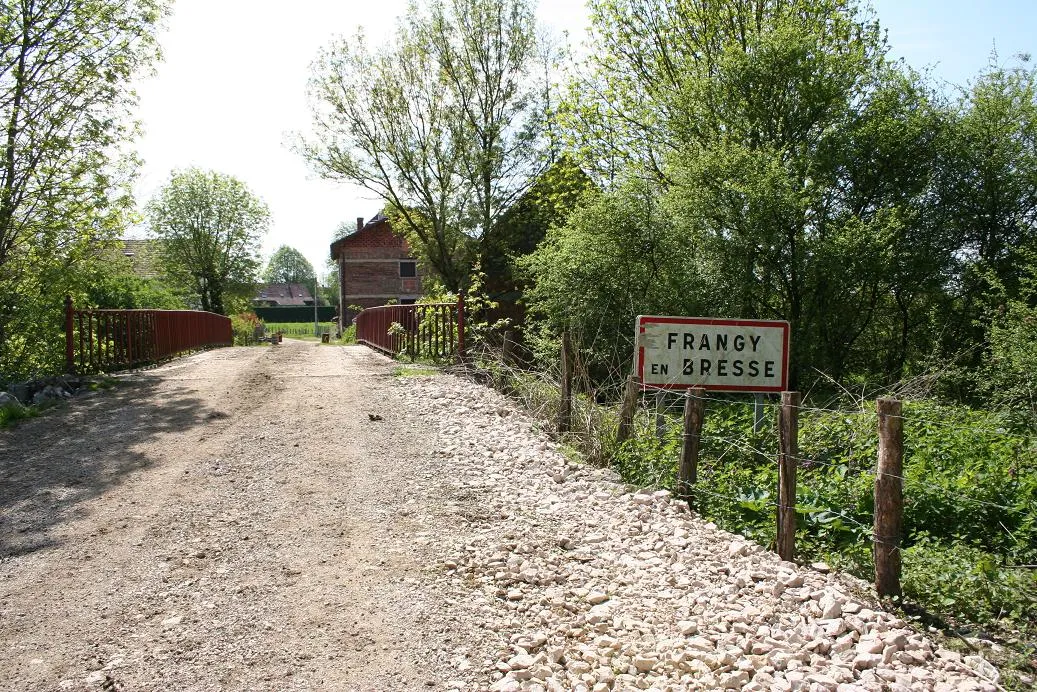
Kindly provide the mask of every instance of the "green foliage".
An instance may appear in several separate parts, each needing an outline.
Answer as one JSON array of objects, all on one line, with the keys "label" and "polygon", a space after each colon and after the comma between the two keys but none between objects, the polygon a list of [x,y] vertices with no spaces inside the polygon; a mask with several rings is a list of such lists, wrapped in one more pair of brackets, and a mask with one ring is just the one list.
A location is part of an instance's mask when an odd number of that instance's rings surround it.
[{"label": "green foliage", "polygon": [[988,357],[977,380],[978,387],[993,405],[1003,411],[1015,422],[1037,431],[1037,310],[1033,307],[1037,299],[1037,251],[1023,248],[1014,252],[1021,266],[1017,276],[1012,277],[1013,289],[1009,287],[991,272],[987,276],[990,286],[986,299],[990,305],[984,320],[987,326]]},{"label": "green foliage", "polygon": [[941,166],[937,168],[940,221],[949,226],[962,243],[966,268],[966,289],[978,289],[972,282],[984,280],[983,274],[989,272],[999,286],[1007,291],[1010,298],[1016,297],[1019,286],[1018,263],[1037,249],[1037,186],[1034,181],[1037,174],[1037,70],[1021,65],[1011,68],[998,65],[996,52],[988,68],[961,94],[943,142]]},{"label": "green foliage", "polygon": [[629,181],[616,190],[602,194],[588,194],[563,226],[553,227],[537,250],[517,263],[534,282],[526,292],[526,301],[535,320],[528,339],[546,363],[557,358],[558,334],[569,329],[579,350],[585,355],[596,381],[615,381],[631,360],[634,318],[639,314],[699,314],[721,298],[712,294],[707,283],[711,269],[699,260],[699,254],[688,236],[676,229],[659,207],[655,191],[640,181]]},{"label": "green foliage", "polygon": [[1008,410],[1032,428],[1037,428],[1037,311],[1022,301],[1010,301],[991,321],[989,330],[990,358],[984,369],[983,388],[995,405]]},{"label": "green foliage", "polygon": [[[1037,438],[1012,433],[1000,415],[918,400],[905,404],[904,533],[904,592],[908,599],[950,619],[983,624],[1004,617],[1023,623],[1037,618],[1037,586],[1031,573],[1010,566],[1037,563],[1037,476],[1023,461],[1033,457]],[[877,457],[876,415],[870,411],[804,410],[800,411],[800,463],[797,473],[797,554],[802,560],[825,559],[866,579],[872,576],[871,541],[875,461]],[[743,403],[710,402],[705,416],[696,507],[701,514],[726,529],[746,535],[766,545],[774,541],[777,498],[776,430],[752,433],[752,407]],[[671,414],[663,440],[655,438],[651,411],[643,411],[636,435],[617,451],[612,462],[629,482],[675,489],[680,446],[680,421]]]},{"label": "green foliage", "polygon": [[84,261],[79,278],[85,285],[86,296],[85,304],[91,307],[114,309],[182,309],[186,307],[181,297],[176,295],[162,280],[156,278],[150,279],[143,278],[137,275],[128,259],[115,251],[111,251],[93,260]]},{"label": "green foliage", "polygon": [[9,427],[21,420],[36,417],[40,414],[40,410],[36,407],[6,407],[0,408],[0,428]]},{"label": "green foliage", "polygon": [[194,168],[174,173],[169,181],[146,206],[150,231],[162,241],[162,258],[166,272],[174,283],[187,289],[190,302],[196,301],[201,309],[224,314],[244,311],[248,306],[255,290],[259,261],[258,254],[261,237],[268,229],[270,220],[268,207],[240,181],[228,175]]},{"label": "green foliage", "polygon": [[370,48],[363,35],[335,42],[318,56],[309,88],[314,117],[314,136],[297,148],[322,177],[352,182],[381,195],[394,230],[404,234],[425,265],[433,269],[451,291],[462,289],[479,240],[485,238],[544,165],[546,69],[542,78],[533,69],[540,56],[532,5],[525,1],[481,0],[432,0],[424,5],[413,4],[392,40],[379,48]]},{"label": "green foliage", "polygon": [[[581,161],[608,190],[550,235],[527,266],[537,286],[528,294],[531,305],[547,316],[549,342],[556,339],[562,319],[569,319],[589,353],[615,367],[630,360],[632,318],[638,314],[674,314],[788,319],[792,325],[791,386],[820,370],[839,382],[851,374],[889,382],[899,380],[909,363],[932,352],[930,321],[950,301],[940,298],[959,243],[928,220],[929,182],[944,118],[936,98],[917,76],[888,61],[881,31],[856,2],[733,3],[606,0],[592,3],[594,42],[589,73],[576,80],[564,119]],[[573,305],[573,319],[559,304]]]},{"label": "green foliage", "polygon": [[[316,338],[314,335],[314,325],[312,321],[307,323],[284,322],[286,323],[268,322],[264,322],[265,332],[268,334],[278,333],[295,338]],[[334,322],[318,322],[318,328],[322,334],[327,333],[334,334],[337,327]]]},{"label": "green foliage", "polygon": [[131,81],[147,71],[158,54],[155,32],[166,3],[152,0],[66,2],[62,0],[35,0],[31,2],[0,3],[0,126],[4,133],[0,170],[0,381],[58,372],[62,366],[62,303],[65,293],[79,294],[81,263],[90,259],[132,221],[133,203],[129,183],[136,162],[124,146],[133,134]]},{"label": "green foliage", "polygon": [[918,603],[932,612],[951,612],[963,619],[977,623],[994,622],[1001,620],[1024,622],[1028,619],[1032,620],[1037,612],[1037,573],[1004,566],[999,556],[967,545],[949,545],[933,540],[923,534],[904,553],[903,589]]},{"label": "green foliage", "polygon": [[590,179],[568,155],[563,155],[546,169],[526,192],[506,211],[490,235],[484,238],[480,251],[479,266],[486,275],[485,286],[488,293],[500,297],[500,301],[514,304],[521,302],[524,285],[520,271],[516,266],[516,260],[532,253],[545,238],[550,227],[563,224],[568,217],[595,188]]},{"label": "green foliage", "polygon": [[262,275],[263,281],[267,283],[299,283],[309,287],[314,287],[316,274],[312,265],[298,250],[286,245],[282,245],[274,251]]},{"label": "green foliage", "polygon": [[405,366],[401,365],[394,368],[392,375],[399,378],[416,377],[422,377],[433,376],[439,373],[437,369],[425,366]]},{"label": "green foliage", "polygon": [[234,346],[248,346],[258,343],[258,336],[263,335],[264,323],[253,313],[248,312],[236,314],[231,316]]}]

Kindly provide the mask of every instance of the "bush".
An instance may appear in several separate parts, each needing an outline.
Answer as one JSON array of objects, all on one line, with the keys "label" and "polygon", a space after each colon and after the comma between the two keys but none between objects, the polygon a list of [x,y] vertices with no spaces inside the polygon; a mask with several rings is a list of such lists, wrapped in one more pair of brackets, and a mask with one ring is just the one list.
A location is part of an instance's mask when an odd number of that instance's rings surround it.
[{"label": "bush", "polygon": [[234,345],[241,346],[253,345],[258,343],[258,338],[263,332],[264,327],[262,322],[255,313],[249,312],[245,312],[231,316],[232,329],[234,340]]},{"label": "bush", "polygon": [[905,595],[932,612],[952,612],[957,616],[973,622],[987,622],[1008,618],[1022,621],[1037,613],[1037,575],[1029,571],[1004,567],[997,556],[968,545],[946,545],[923,533],[916,536],[914,545],[904,550],[903,557],[904,570],[902,584]]}]

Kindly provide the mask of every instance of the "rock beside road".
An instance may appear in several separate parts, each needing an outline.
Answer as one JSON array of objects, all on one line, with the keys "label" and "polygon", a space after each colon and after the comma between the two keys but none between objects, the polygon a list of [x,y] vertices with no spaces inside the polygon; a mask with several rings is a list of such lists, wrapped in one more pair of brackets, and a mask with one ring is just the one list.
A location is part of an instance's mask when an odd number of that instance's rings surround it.
[{"label": "rock beside road", "polygon": [[429,445],[435,457],[434,476],[449,481],[448,504],[458,517],[458,530],[440,532],[442,560],[433,566],[436,590],[451,604],[469,643],[453,651],[454,688],[510,691],[739,689],[744,690],[994,690],[998,671],[983,659],[964,661],[945,652],[899,617],[882,610],[867,594],[862,583],[838,573],[801,567],[697,517],[667,492],[632,488],[621,483],[613,471],[585,466],[566,458],[531,419],[496,392],[453,376],[407,378],[394,389],[412,412],[425,418],[438,432]]}]

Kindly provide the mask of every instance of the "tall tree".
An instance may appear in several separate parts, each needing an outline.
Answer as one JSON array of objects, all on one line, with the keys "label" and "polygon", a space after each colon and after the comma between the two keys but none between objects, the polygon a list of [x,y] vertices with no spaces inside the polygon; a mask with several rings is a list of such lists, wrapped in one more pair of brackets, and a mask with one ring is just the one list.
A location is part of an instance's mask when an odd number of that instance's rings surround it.
[{"label": "tall tree", "polygon": [[49,345],[60,327],[60,306],[64,291],[74,289],[76,267],[101,244],[115,236],[126,224],[134,204],[127,185],[134,163],[124,147],[133,134],[129,111],[135,101],[129,83],[157,59],[156,28],[165,8],[162,0],[11,0],[0,4],[0,263],[0,372],[26,374],[49,366]]},{"label": "tall tree", "polygon": [[983,328],[979,325],[987,297],[996,302],[1017,299],[1037,245],[1037,71],[1024,63],[1009,67],[999,65],[994,54],[990,65],[959,97],[942,143],[940,162],[936,169],[936,213],[940,223],[958,238],[962,251],[957,255],[960,265],[955,286],[958,303],[958,323],[949,336],[956,342],[979,340]]},{"label": "tall tree", "polygon": [[354,182],[381,195],[396,230],[404,232],[424,261],[436,271],[450,290],[462,287],[478,245],[507,208],[531,182],[542,164],[544,119],[538,73],[532,68],[538,55],[533,13],[527,0],[435,0],[425,11],[413,2],[391,45],[370,51],[362,35],[332,44],[318,59],[310,86],[314,117],[314,138],[298,148],[321,176]]},{"label": "tall tree", "polygon": [[296,249],[282,244],[272,255],[263,273],[263,280],[268,283],[300,283],[308,286],[312,286],[316,277],[313,265]]},{"label": "tall tree", "polygon": [[258,253],[262,235],[269,229],[270,216],[266,205],[240,181],[229,175],[194,168],[172,174],[171,179],[146,206],[150,231],[163,242],[163,262],[169,275],[186,286],[203,310],[224,313],[251,297],[260,264]]},{"label": "tall tree", "polygon": [[[871,357],[860,346],[892,313],[890,294],[902,299],[908,327],[917,328],[922,295],[943,285],[954,246],[923,213],[940,118],[929,92],[916,77],[887,60],[881,29],[861,3],[843,0],[593,0],[594,41],[589,72],[576,80],[566,116],[572,141],[585,164],[606,182],[617,168],[659,197],[657,213],[669,221],[664,233],[679,234],[672,244],[694,254],[703,276],[716,284],[698,289],[715,300],[709,310],[717,315],[787,319],[792,323],[793,377],[818,369],[838,378]],[[685,269],[683,259],[654,254],[652,269],[662,281]],[[702,301],[674,294],[671,309],[691,308]],[[887,360],[894,371],[904,359],[893,354]],[[900,338],[886,330],[884,339]]]}]

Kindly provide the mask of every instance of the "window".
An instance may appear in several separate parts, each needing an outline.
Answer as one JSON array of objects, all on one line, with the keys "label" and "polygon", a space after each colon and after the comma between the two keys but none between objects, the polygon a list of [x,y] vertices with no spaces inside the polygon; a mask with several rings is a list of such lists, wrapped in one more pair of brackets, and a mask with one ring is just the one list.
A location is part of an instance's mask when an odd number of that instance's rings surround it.
[{"label": "window", "polygon": [[412,260],[402,260],[399,265],[401,278],[411,278],[416,277],[416,262]]},{"label": "window", "polygon": [[417,298],[400,298],[398,302],[402,305],[410,305],[416,303]]}]

